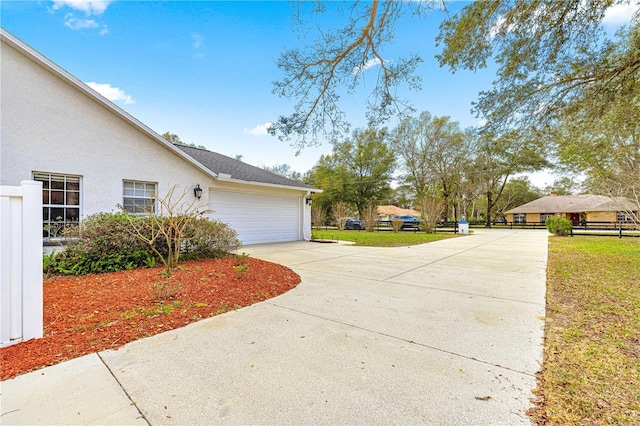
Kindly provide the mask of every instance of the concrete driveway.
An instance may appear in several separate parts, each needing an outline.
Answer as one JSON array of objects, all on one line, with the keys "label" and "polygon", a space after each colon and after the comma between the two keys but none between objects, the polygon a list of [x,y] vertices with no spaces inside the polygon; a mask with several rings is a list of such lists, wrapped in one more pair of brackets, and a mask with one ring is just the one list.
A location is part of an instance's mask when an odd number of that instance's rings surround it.
[{"label": "concrete driveway", "polygon": [[2,382],[2,424],[32,423],[169,424],[530,424],[526,414],[542,358],[543,319],[545,312],[546,231],[478,230],[472,235],[419,246],[395,248],[373,248],[303,242],[244,247],[250,255],[289,266],[303,277],[298,288],[273,299],[127,345],[119,350],[95,354]]}]

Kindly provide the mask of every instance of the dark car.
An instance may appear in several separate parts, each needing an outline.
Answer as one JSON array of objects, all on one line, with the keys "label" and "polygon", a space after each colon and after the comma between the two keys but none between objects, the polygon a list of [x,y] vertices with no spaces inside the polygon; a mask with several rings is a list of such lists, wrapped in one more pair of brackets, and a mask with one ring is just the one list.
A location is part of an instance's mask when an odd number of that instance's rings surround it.
[{"label": "dark car", "polygon": [[359,230],[364,229],[364,225],[362,221],[354,218],[348,218],[345,223],[345,225],[344,229],[349,230]]},{"label": "dark car", "polygon": [[420,219],[417,217],[410,215],[402,215],[400,216],[395,216],[391,219],[399,219],[403,221],[403,227],[416,227],[420,224]]}]

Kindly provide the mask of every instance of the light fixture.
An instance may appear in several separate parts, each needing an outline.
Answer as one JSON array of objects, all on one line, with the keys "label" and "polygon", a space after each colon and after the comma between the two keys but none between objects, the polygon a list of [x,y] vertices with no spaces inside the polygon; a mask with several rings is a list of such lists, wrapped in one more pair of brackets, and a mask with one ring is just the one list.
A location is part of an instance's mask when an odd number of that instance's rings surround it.
[{"label": "light fixture", "polygon": [[201,198],[203,190],[201,189],[199,184],[196,184],[195,188],[194,189],[194,196],[199,199]]},{"label": "light fixture", "polygon": [[311,196],[307,196],[305,199],[306,204],[308,205],[312,205],[312,200]]}]

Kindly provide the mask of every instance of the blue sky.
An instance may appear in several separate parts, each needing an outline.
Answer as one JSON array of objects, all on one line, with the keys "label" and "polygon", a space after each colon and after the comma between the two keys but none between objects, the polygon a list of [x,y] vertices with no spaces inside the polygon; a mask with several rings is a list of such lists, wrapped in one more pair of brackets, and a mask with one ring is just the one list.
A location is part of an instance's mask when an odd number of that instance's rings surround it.
[{"label": "blue sky", "polygon": [[[330,152],[330,145],[304,149],[299,156],[295,156],[296,149],[265,133],[266,123],[291,112],[294,102],[272,95],[272,82],[283,77],[276,64],[279,54],[286,48],[300,46],[304,41],[297,38],[292,26],[293,4],[285,1],[195,1],[4,1],[0,2],[0,24],[7,30],[84,82],[89,84],[139,120],[160,134],[169,131],[179,135],[183,140],[229,156],[242,155],[245,162],[255,165],[289,164],[295,170],[303,173],[313,167],[320,155]],[[439,66],[434,56],[437,52],[435,41],[439,23],[445,15],[437,10],[424,19],[407,18],[400,21],[394,43],[384,50],[383,55],[390,60],[415,51],[425,59],[417,71],[422,77],[422,91],[403,93],[419,111],[428,111],[437,116],[448,115],[464,128],[477,125],[479,120],[470,113],[471,105],[479,91],[489,89],[494,76],[493,68],[476,73],[460,72],[453,74]],[[367,87],[350,97],[344,94],[342,106],[355,126],[365,126],[364,105]],[[453,12],[463,6],[463,2],[451,2],[449,9]],[[544,177],[533,181],[539,185],[552,182],[552,178]]]}]

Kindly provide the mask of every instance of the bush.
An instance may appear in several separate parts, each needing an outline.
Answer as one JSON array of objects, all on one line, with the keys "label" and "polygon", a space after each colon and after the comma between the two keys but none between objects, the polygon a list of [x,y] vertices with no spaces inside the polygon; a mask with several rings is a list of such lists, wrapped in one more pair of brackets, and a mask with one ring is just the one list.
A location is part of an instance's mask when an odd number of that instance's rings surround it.
[{"label": "bush", "polygon": [[68,242],[65,250],[49,258],[44,266],[45,272],[76,275],[92,273],[111,272],[155,264],[154,256],[147,247],[127,230],[129,224],[126,213],[98,213],[88,217],[81,222],[80,226],[68,229],[64,235]]},{"label": "bush", "polygon": [[[69,242],[64,251],[47,256],[44,260],[43,268],[45,273],[56,273],[70,275],[78,275],[94,273],[112,272],[142,267],[153,267],[160,260],[147,243],[132,234],[131,221],[133,220],[141,233],[150,235],[152,223],[148,217],[134,217],[122,212],[116,213],[100,213],[86,217],[79,226],[64,233]],[[193,222],[185,232],[181,250],[187,259],[215,258],[225,256],[231,251],[240,248],[241,244],[235,231],[222,222],[199,219]],[[154,248],[162,255],[168,252],[167,240],[159,237],[154,243]]]},{"label": "bush", "polygon": [[241,248],[241,243],[237,237],[237,232],[224,223],[215,220],[199,219],[191,223],[185,234],[185,241],[182,248],[182,257],[186,259],[217,258],[226,256],[232,251]]},{"label": "bush", "polygon": [[571,233],[573,224],[570,220],[559,217],[553,216],[547,218],[545,222],[546,227],[549,232],[555,235],[561,236],[565,236]]},{"label": "bush", "polygon": [[391,221],[391,225],[393,232],[397,232],[401,230],[404,224],[404,222],[402,219],[398,218],[393,218]]}]

